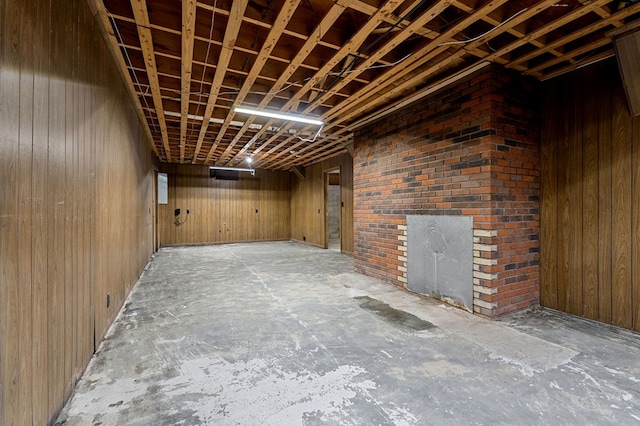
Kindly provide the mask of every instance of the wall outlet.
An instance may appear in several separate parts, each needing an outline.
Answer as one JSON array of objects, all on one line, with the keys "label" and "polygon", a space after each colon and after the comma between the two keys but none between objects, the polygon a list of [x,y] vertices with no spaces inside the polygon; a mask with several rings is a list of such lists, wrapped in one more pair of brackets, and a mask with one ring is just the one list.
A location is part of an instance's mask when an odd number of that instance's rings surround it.
[{"label": "wall outlet", "polygon": [[303,241],[306,241],[306,236],[301,237],[303,238]]}]

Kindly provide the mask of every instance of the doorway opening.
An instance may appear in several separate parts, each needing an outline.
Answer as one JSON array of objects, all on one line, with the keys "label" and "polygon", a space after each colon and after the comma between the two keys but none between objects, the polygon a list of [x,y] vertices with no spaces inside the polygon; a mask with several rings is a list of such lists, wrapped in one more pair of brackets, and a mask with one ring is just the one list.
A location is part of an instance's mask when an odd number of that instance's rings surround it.
[{"label": "doorway opening", "polygon": [[325,248],[337,251],[341,251],[341,207],[342,203],[341,196],[340,173],[340,167],[326,171],[325,178]]}]

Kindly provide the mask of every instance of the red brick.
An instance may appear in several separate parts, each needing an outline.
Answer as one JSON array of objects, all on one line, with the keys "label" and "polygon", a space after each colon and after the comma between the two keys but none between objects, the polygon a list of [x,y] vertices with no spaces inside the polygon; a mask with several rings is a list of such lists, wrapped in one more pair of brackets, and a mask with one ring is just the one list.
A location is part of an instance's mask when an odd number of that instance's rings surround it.
[{"label": "red brick", "polygon": [[[492,302],[500,301],[498,307],[491,310],[477,307],[476,311],[483,315],[493,316],[536,305],[539,297],[539,253],[530,253],[531,248],[539,247],[539,203],[531,201],[539,198],[539,147],[536,106],[524,104],[526,98],[535,99],[535,85],[518,74],[491,67],[463,81],[357,132],[355,139],[354,169],[355,265],[357,271],[374,276],[396,285],[403,286],[398,280],[398,256],[405,253],[397,249],[400,232],[396,226],[406,224],[406,214],[461,214],[473,217],[475,229],[498,230],[498,237],[481,237],[481,244],[498,245],[498,252],[482,254],[498,261],[498,265],[481,267],[482,271],[497,274],[498,278],[493,281],[483,280],[483,285],[499,288],[499,293],[486,299]],[[529,90],[532,96],[520,95],[516,101],[505,94],[509,90]],[[474,135],[483,131],[482,137]]]}]

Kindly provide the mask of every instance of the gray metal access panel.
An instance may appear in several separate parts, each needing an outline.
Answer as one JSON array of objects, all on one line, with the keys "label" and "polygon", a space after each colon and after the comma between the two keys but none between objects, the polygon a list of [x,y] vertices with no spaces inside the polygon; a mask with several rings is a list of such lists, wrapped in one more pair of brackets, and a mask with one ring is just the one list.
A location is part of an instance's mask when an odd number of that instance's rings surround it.
[{"label": "gray metal access panel", "polygon": [[473,311],[473,218],[465,216],[449,216],[411,215],[407,218],[407,253],[408,289],[414,292],[431,296],[442,299],[450,299],[457,303],[461,304],[470,311]]}]

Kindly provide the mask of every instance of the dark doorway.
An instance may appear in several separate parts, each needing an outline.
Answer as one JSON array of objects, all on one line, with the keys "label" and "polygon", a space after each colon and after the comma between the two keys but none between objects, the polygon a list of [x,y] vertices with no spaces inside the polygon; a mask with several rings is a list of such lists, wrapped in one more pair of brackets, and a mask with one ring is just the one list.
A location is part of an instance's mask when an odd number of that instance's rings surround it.
[{"label": "dark doorway", "polygon": [[325,211],[326,215],[325,226],[325,247],[332,250],[341,251],[341,196],[340,173],[340,168],[325,172]]}]

